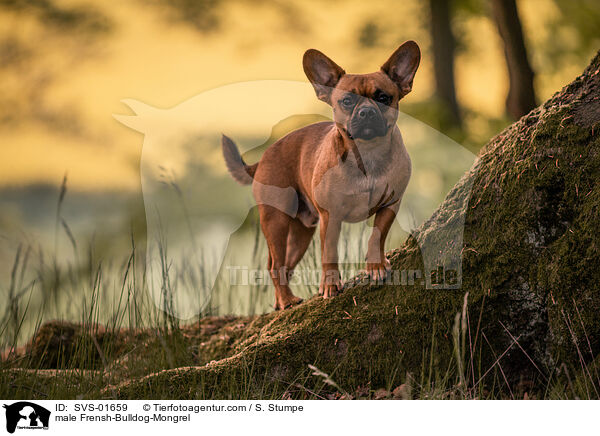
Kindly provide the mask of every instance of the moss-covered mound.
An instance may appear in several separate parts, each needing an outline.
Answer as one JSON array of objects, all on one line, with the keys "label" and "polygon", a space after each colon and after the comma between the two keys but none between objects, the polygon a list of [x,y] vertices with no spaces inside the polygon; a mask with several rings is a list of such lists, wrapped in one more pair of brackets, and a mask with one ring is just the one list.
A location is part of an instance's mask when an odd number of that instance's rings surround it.
[{"label": "moss-covered mound", "polygon": [[[451,192],[435,214],[401,248],[388,253],[394,270],[423,270],[423,245],[435,240],[462,252],[462,285],[460,289],[427,289],[420,279],[408,285],[369,284],[361,276],[346,285],[344,294],[329,301],[316,297],[295,308],[251,318],[210,319],[179,331],[156,335],[138,332],[135,340],[118,342],[102,371],[124,375],[107,379],[111,386],[93,391],[90,396],[129,398],[163,397],[182,398],[261,398],[277,396],[306,397],[306,393],[327,390],[354,394],[368,384],[372,390],[408,383],[424,392],[436,390],[436,384],[447,387],[449,382],[464,394],[493,391],[511,396],[521,390],[541,396],[562,379],[584,385],[588,392],[598,387],[593,363],[600,349],[600,238],[597,230],[600,225],[600,54],[582,75],[542,105],[492,139],[482,151],[476,163]],[[177,343],[185,358],[161,360],[168,369],[157,372],[156,364],[144,366],[144,349],[150,355]],[[456,238],[455,228],[464,222],[464,239]],[[39,358],[46,362],[59,361],[58,357]],[[126,365],[134,357],[136,365]],[[93,346],[102,347],[97,338]]]}]

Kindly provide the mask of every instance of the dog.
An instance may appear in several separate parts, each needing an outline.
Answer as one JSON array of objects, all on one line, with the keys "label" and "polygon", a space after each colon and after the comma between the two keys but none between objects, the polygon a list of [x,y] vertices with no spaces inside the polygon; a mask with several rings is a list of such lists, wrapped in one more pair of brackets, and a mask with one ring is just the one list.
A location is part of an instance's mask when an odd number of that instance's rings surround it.
[{"label": "dog", "polygon": [[414,77],[420,62],[420,49],[414,41],[407,41],[396,50],[377,72],[366,74],[348,74],[332,60],[318,50],[310,49],[303,56],[303,68],[319,99],[333,108],[333,122],[320,122],[293,131],[267,148],[258,163],[249,165],[244,162],[234,142],[223,134],[222,149],[228,171],[237,182],[245,185],[252,184],[253,195],[258,205],[260,224],[268,246],[268,268],[275,287],[275,310],[284,309],[303,302],[291,292],[288,284],[293,270],[305,253],[319,224],[320,232],[322,273],[319,292],[325,299],[337,295],[342,288],[337,249],[342,222],[357,223],[375,215],[373,228],[366,255],[366,271],[373,280],[384,280],[391,268],[384,254],[385,239],[397,213],[411,174],[411,161],[396,123],[398,116],[398,102],[411,91]]}]

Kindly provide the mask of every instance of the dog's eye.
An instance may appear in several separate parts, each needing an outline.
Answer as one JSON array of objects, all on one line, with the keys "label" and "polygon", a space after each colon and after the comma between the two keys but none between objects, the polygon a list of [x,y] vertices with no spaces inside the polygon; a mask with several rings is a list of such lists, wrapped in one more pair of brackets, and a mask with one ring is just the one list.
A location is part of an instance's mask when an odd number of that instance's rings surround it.
[{"label": "dog's eye", "polygon": [[354,104],[354,100],[352,97],[348,96],[347,96],[343,98],[341,102],[342,105],[348,108],[353,106]]},{"label": "dog's eye", "polygon": [[383,104],[389,104],[390,100],[390,96],[384,93],[379,93],[375,98],[376,101]]}]

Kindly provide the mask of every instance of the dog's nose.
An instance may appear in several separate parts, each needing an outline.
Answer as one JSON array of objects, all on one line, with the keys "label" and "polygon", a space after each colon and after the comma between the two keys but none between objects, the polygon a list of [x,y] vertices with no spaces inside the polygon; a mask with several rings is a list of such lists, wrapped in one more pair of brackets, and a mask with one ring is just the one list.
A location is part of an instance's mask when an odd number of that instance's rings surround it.
[{"label": "dog's nose", "polygon": [[367,107],[360,108],[358,112],[358,117],[362,119],[366,119],[366,120],[374,118],[376,116],[376,112],[374,108],[372,107],[367,106]]}]

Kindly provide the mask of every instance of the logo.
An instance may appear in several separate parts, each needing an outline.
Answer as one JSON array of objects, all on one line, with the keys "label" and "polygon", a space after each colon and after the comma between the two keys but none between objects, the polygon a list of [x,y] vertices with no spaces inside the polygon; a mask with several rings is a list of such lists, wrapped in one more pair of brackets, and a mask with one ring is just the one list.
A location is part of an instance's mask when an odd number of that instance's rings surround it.
[{"label": "logo", "polygon": [[30,402],[23,401],[21,402],[17,402],[10,405],[2,405],[6,410],[6,428],[9,433],[14,433],[16,429],[48,429],[50,416],[51,412],[43,407]]}]

